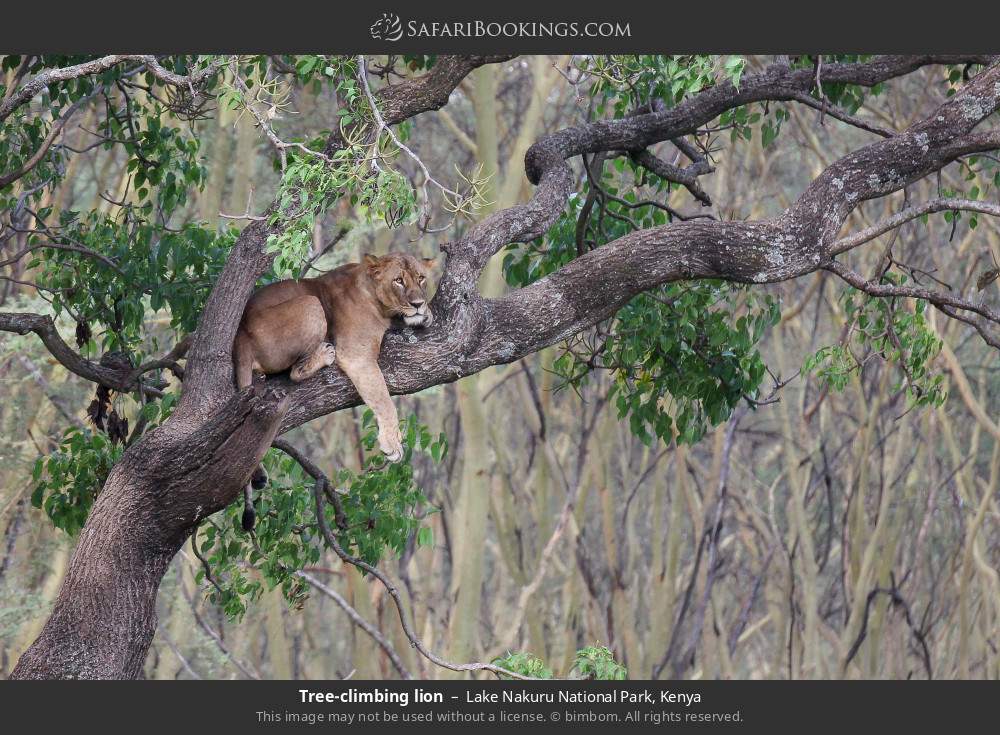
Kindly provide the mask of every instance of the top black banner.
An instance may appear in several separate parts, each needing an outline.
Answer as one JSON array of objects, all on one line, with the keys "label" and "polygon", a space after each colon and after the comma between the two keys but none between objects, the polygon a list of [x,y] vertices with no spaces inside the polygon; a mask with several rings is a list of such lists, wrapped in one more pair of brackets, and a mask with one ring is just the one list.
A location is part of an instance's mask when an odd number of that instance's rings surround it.
[{"label": "top black banner", "polygon": [[996,6],[935,10],[942,17],[934,21],[914,4],[839,2],[834,4],[722,3],[557,3],[545,2],[461,3],[381,1],[353,4],[318,2],[285,5],[179,0],[157,5],[111,0],[95,5],[83,4],[47,11],[45,19],[38,18],[38,6],[16,3],[5,9],[0,29],[0,53],[265,53],[382,54],[475,53],[893,53],[1000,52]]}]

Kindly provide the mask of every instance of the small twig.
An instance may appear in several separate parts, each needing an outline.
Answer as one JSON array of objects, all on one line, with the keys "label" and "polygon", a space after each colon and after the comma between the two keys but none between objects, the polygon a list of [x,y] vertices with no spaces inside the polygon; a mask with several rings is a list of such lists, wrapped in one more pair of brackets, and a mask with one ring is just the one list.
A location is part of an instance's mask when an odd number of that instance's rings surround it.
[{"label": "small twig", "polygon": [[231,215],[219,211],[219,217],[226,219],[258,221],[265,221],[268,217],[252,215],[250,214],[254,192],[252,184],[249,188],[247,202],[244,213],[240,215]]},{"label": "small twig", "polygon": [[196,526],[191,536],[191,547],[194,554],[201,564],[203,568],[206,580],[211,583],[220,595],[224,596],[225,592],[213,576],[209,562],[202,554],[198,548],[197,541],[198,526]]},{"label": "small twig", "polygon": [[826,115],[857,128],[888,138],[897,135],[897,131],[882,126],[846,112],[835,106],[828,106],[827,98],[823,95],[822,102],[816,99],[807,93],[799,91],[793,94],[793,100],[820,111],[820,115]]},{"label": "small twig", "polygon": [[260,675],[238,659],[234,655],[225,644],[218,632],[206,623],[197,610],[197,605],[193,596],[186,588],[184,584],[180,584],[182,593],[189,604],[193,616],[196,622],[199,626],[215,643],[220,650],[247,678],[254,679],[261,679]]},{"label": "small twig", "polygon": [[829,254],[836,255],[855,248],[899,227],[907,222],[925,215],[946,211],[970,211],[1000,217],[1000,205],[984,201],[955,198],[938,198],[902,210],[880,222],[856,233],[837,240],[830,245]]},{"label": "small twig", "polygon": [[913,620],[909,605],[899,592],[893,577],[891,588],[876,587],[871,590],[867,597],[863,615],[861,628],[844,661],[841,669],[845,670],[857,653],[867,636],[867,632],[870,609],[872,603],[877,595],[882,594],[888,596],[893,606],[903,608],[905,620],[920,648],[921,659],[929,680],[933,678],[930,654],[923,630],[917,628]]},{"label": "small twig", "polygon": [[331,531],[326,519],[324,509],[325,495],[323,489],[326,479],[320,479],[314,484],[314,492],[316,515],[321,532],[328,544],[343,561],[353,565],[378,579],[386,589],[396,606],[402,628],[411,645],[426,658],[440,667],[459,672],[472,671],[488,671],[495,674],[522,680],[531,680],[535,677],[526,676],[492,664],[477,662],[458,664],[446,660],[438,656],[428,649],[416,635],[407,619],[404,606],[398,590],[385,574],[373,566],[360,559],[353,557],[343,549]]},{"label": "small twig", "polygon": [[406,617],[405,608],[398,590],[387,576],[375,567],[360,559],[353,557],[342,548],[327,522],[324,504],[328,501],[334,505],[338,527],[344,529],[340,520],[344,515],[327,476],[310,460],[284,440],[277,440],[271,444],[287,454],[298,462],[305,472],[314,478],[315,482],[313,490],[317,523],[325,540],[343,562],[350,564],[373,576],[382,583],[396,606],[402,628],[412,647],[433,663],[453,671],[487,671],[512,678],[530,680],[534,677],[528,677],[492,664],[475,662],[464,664],[456,664],[441,658],[429,650],[415,634]]},{"label": "small twig", "polygon": [[160,635],[163,640],[180,662],[184,670],[193,678],[197,680],[203,679],[191,666],[187,660],[182,654],[165,630],[159,630]]},{"label": "small twig", "polygon": [[[235,57],[231,62],[234,84],[242,95],[244,108],[256,119],[258,125],[279,154],[282,173],[287,167],[287,150],[291,148],[320,159],[329,164],[333,164],[334,160],[321,152],[312,150],[298,142],[286,142],[279,138],[265,116],[255,108],[255,103],[264,101],[259,98],[259,92],[264,85],[257,85],[258,93],[251,101],[251,92],[239,73],[239,69]],[[273,104],[270,110],[274,110]]]},{"label": "small twig", "polygon": [[348,616],[351,620],[374,640],[383,650],[403,679],[408,680],[414,678],[400,658],[396,651],[382,633],[374,626],[362,617],[338,592],[327,586],[311,575],[303,571],[296,571],[294,575],[304,580],[310,585],[334,601]]},{"label": "small twig", "polygon": [[[1000,314],[983,303],[977,304],[957,296],[920,287],[899,286],[890,284],[873,283],[841,263],[834,261],[821,266],[827,270],[834,273],[858,290],[875,297],[901,297],[921,299],[927,301],[950,316],[952,310],[962,310],[972,312],[995,324],[1000,324]],[[991,346],[997,346],[994,339],[988,338],[986,333],[977,326],[977,330]],[[973,322],[963,319],[974,326]]]},{"label": "small twig", "polygon": [[[359,55],[357,59],[358,63],[358,75],[374,120],[376,124],[374,135],[373,149],[377,147],[380,134],[383,129],[396,147],[402,151],[418,165],[424,177],[421,187],[422,211],[426,213],[429,208],[429,198],[427,192],[427,185],[432,184],[442,192],[446,197],[452,199],[452,205],[456,211],[460,210],[465,201],[465,196],[445,186],[433,178],[424,162],[405,144],[398,137],[395,133],[386,123],[382,116],[368,82],[366,70],[366,63],[364,55]],[[377,156],[373,155],[371,160],[372,170],[378,170],[377,161]]]}]

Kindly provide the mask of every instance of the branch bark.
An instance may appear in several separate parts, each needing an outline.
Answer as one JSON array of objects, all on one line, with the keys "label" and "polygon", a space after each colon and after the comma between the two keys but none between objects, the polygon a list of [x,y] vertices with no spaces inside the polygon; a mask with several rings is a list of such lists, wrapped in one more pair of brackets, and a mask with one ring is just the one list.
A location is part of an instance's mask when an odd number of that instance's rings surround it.
[{"label": "branch bark", "polygon": [[[525,164],[538,186],[531,201],[496,213],[475,226],[461,240],[440,246],[447,254],[446,270],[432,305],[437,319],[432,327],[419,335],[408,330],[385,337],[380,363],[392,393],[412,393],[480,371],[488,366],[512,362],[611,316],[638,293],[672,281],[697,278],[716,278],[745,283],[772,283],[799,277],[830,265],[846,241],[836,239],[847,217],[861,202],[890,194],[967,154],[1000,148],[1000,129],[974,133],[973,129],[1000,106],[1000,64],[994,64],[972,79],[966,87],[926,117],[898,135],[875,142],[841,158],[824,171],[784,213],[767,220],[745,222],[692,220],[634,232],[577,258],[543,279],[498,299],[482,299],[474,285],[489,258],[510,242],[526,242],[543,234],[559,215],[572,188],[572,172],[563,156],[622,149],[674,138],[702,125],[718,114],[722,102],[681,105],[666,112],[595,123],[546,136],[528,151]],[[296,386],[289,385],[292,405],[280,431],[360,402],[351,384],[332,368]],[[855,65],[830,65],[823,79],[873,84],[914,67],[916,57],[893,58],[862,70]],[[783,93],[792,79],[811,85],[811,77],[780,67],[745,80],[733,98]],[[714,99],[717,87],[705,92]],[[990,204],[980,210],[992,213]]]},{"label": "branch bark", "polygon": [[17,89],[12,91],[0,104],[0,122],[4,121],[15,109],[28,102],[48,86],[78,78],[100,74],[122,63],[131,61],[141,64],[163,83],[191,88],[199,86],[217,72],[221,61],[217,59],[210,62],[207,66],[188,75],[178,75],[164,68],[154,55],[108,55],[103,57],[69,67],[55,68],[34,76]]},{"label": "branch bark", "polygon": [[[155,596],[168,563],[202,519],[232,503],[271,443],[290,405],[287,394],[276,384],[236,392],[232,380],[231,346],[243,309],[257,278],[268,266],[273,256],[265,252],[267,237],[276,229],[264,220],[252,222],[242,232],[207,303],[191,344],[181,401],[169,420],[129,447],[114,468],[91,509],[58,598],[40,636],[22,656],[10,676],[21,679],[76,678],[138,678],[156,627]],[[383,92],[385,120],[394,122],[446,103],[448,95],[469,70],[498,57],[443,57],[433,71],[414,81]],[[86,379],[127,389],[120,371],[112,372],[76,354],[60,337],[51,318],[35,314],[0,314],[0,328],[21,333],[36,332],[58,360]],[[0,120],[47,84],[104,70],[129,57],[114,56],[39,75],[0,105]]]}]

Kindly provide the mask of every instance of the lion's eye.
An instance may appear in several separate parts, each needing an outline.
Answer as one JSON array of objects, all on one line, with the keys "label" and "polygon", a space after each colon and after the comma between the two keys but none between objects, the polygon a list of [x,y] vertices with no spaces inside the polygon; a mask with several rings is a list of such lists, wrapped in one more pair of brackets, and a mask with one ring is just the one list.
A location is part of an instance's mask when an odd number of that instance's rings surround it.
[{"label": "lion's eye", "polygon": [[398,285],[402,286],[404,283],[403,279],[400,277],[401,278],[396,278],[394,282]]},{"label": "lion's eye", "polygon": [[425,277],[421,276],[419,280],[419,282],[422,286],[425,283],[426,279]]}]

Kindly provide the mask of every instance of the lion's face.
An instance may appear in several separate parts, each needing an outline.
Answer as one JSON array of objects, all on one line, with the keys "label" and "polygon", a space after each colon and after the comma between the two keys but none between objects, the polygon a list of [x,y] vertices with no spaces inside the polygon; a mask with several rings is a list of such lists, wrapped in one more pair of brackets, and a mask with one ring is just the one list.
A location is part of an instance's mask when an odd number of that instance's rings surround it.
[{"label": "lion's face", "polygon": [[434,263],[433,259],[424,259],[403,253],[391,253],[381,257],[365,255],[363,261],[375,287],[375,294],[387,315],[401,317],[408,326],[425,327],[431,324],[433,317],[428,305],[426,290],[431,269]]}]

